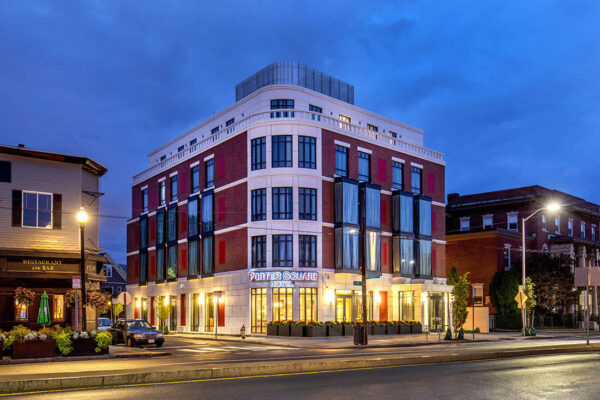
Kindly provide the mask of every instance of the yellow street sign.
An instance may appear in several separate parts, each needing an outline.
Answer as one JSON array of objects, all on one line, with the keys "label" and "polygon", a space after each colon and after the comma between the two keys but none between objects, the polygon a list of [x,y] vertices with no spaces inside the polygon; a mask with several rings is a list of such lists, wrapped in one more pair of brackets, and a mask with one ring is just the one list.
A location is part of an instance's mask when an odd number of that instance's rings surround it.
[{"label": "yellow street sign", "polygon": [[519,291],[515,297],[515,301],[517,302],[518,306],[518,308],[522,308],[525,304],[525,303],[528,298],[525,294],[523,290],[523,286],[521,285],[519,285]]}]

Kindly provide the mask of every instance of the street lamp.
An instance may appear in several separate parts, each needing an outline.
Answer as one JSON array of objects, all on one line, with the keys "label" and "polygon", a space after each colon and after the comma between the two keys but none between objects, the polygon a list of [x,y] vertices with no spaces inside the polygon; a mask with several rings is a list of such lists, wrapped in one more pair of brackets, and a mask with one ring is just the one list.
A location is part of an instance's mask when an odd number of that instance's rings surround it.
[{"label": "street lamp", "polygon": [[81,280],[82,302],[82,326],[83,330],[86,330],[86,303],[87,299],[86,292],[86,278],[85,255],[84,241],[85,229],[85,225],[88,220],[88,215],[83,205],[77,213],[77,220],[80,226],[80,247],[81,267],[80,265],[81,273]]},{"label": "street lamp", "polygon": [[[528,216],[522,219],[522,289],[525,293],[526,285],[526,236],[525,223],[539,212],[542,211],[556,212],[560,210],[562,206],[559,203],[553,202],[545,206],[536,210]],[[521,303],[522,317],[522,336],[525,336],[526,318],[526,312],[525,305]]]}]

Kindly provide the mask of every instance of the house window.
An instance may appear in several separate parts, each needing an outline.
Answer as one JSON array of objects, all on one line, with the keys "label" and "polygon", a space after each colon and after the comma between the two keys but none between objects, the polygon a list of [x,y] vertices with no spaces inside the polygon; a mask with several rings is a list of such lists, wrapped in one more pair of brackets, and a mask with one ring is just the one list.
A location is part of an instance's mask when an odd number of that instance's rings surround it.
[{"label": "house window", "polygon": [[251,220],[254,221],[266,220],[266,189],[257,189],[251,191]]},{"label": "house window", "polygon": [[298,157],[299,159],[298,164],[299,168],[305,168],[316,169],[316,138],[307,136],[298,136],[298,150],[299,154]]},{"label": "house window", "polygon": [[178,191],[178,186],[177,179],[177,175],[174,176],[170,178],[170,182],[171,194],[170,192],[171,198],[170,200],[171,202],[179,200],[178,199],[178,195],[177,197]]},{"label": "house window", "polygon": [[266,137],[261,137],[251,140],[251,170],[257,170],[266,168]]},{"label": "house window", "polygon": [[266,238],[265,234],[260,236],[252,236],[252,268],[262,268],[266,267]]},{"label": "house window", "polygon": [[199,234],[199,221],[198,214],[199,208],[198,206],[199,202],[198,197],[188,199],[188,236],[191,237]]},{"label": "house window", "polygon": [[203,274],[210,274],[214,273],[214,237],[212,236],[202,237],[202,270]]},{"label": "house window", "polygon": [[105,264],[104,269],[105,275],[107,278],[111,278],[112,276],[112,265],[108,264]]},{"label": "house window", "polygon": [[212,190],[203,194],[202,199],[202,234],[211,233],[214,229],[214,196]]},{"label": "house window", "polygon": [[143,190],[142,191],[142,213],[147,213],[148,211],[148,190],[147,188]]},{"label": "house window", "polygon": [[356,183],[352,181],[341,180],[341,178],[336,178],[340,180],[335,182],[335,223],[358,225],[359,224],[358,207],[359,189]]},{"label": "house window", "polygon": [[229,126],[234,124],[235,120],[235,118],[232,118],[226,121],[226,127],[230,127]]},{"label": "house window", "polygon": [[[555,234],[560,234],[560,216],[556,216],[555,219]],[[573,234],[572,229],[572,225],[571,228],[570,235],[572,236]]]},{"label": "house window", "polygon": [[293,254],[292,235],[273,235],[272,237],[273,267],[292,267],[293,259],[292,260]]},{"label": "house window", "polygon": [[518,212],[509,212],[511,213],[507,213],[507,229],[511,231],[518,231]]},{"label": "house window", "polygon": [[179,146],[177,151],[180,152],[184,150],[185,146],[186,145],[182,145],[180,146]]},{"label": "house window", "polygon": [[317,288],[303,288],[299,288],[300,318],[301,321],[317,321],[318,319],[317,308],[318,310],[317,293]]},{"label": "house window", "polygon": [[160,182],[159,183],[159,198],[160,206],[164,206],[165,205],[166,197],[166,185],[164,180]]},{"label": "house window", "polygon": [[[309,111],[320,114],[322,113],[322,108],[320,107],[315,106],[311,104],[309,106]],[[320,121],[321,117],[320,115],[312,114],[311,115],[311,119],[313,120],[317,119],[316,120]]]},{"label": "house window", "polygon": [[346,177],[348,176],[348,148],[340,145],[335,145],[335,174],[339,176]]},{"label": "house window", "polygon": [[299,267],[309,267],[313,268],[317,266],[316,253],[317,237],[313,235],[299,235]]},{"label": "house window", "polygon": [[273,288],[273,297],[272,301],[273,307],[273,321],[278,321],[293,320],[293,288]]},{"label": "house window", "polygon": [[199,174],[199,166],[194,166],[191,170],[191,186],[192,188],[191,193],[198,193],[200,189]]},{"label": "house window", "polygon": [[359,188],[357,183],[343,178],[337,178],[334,184],[334,194],[335,198],[334,209],[336,227],[334,239],[335,253],[335,267],[338,269],[358,269],[359,243],[359,236],[358,232],[359,226]]},{"label": "house window", "polygon": [[199,239],[188,240],[188,277],[197,277],[198,273],[199,261]]},{"label": "house window", "polygon": [[493,214],[483,215],[483,228],[484,230],[493,228]]},{"label": "house window", "polygon": [[287,219],[293,219],[292,202],[292,187],[281,187],[279,188],[272,188],[272,214],[273,214],[272,218],[276,220]]},{"label": "house window", "polygon": [[393,138],[397,138],[398,136],[398,134],[397,133],[392,131],[388,131],[389,135]]},{"label": "house window", "polygon": [[16,303],[15,306],[15,319],[17,320],[21,320],[26,321],[28,318],[28,307],[26,304],[22,303]]},{"label": "house window", "polygon": [[370,182],[370,154],[358,151],[358,177],[359,181],[363,181]]},{"label": "house window", "polygon": [[403,164],[399,162],[394,161],[392,162],[393,180],[392,185],[392,189],[403,190]]},{"label": "house window", "polygon": [[22,226],[27,227],[52,229],[52,194],[23,191],[22,210]]},{"label": "house window", "polygon": [[[271,110],[292,109],[294,108],[294,100],[290,99],[275,99],[271,101]],[[271,112],[270,117],[273,118],[281,118],[282,116],[286,118],[290,116],[290,113],[292,118],[294,117],[294,112],[289,113],[288,111],[279,111],[275,112]]]},{"label": "house window", "polygon": [[542,214],[541,216],[542,228],[543,231],[547,231],[547,219],[546,214]]},{"label": "house window", "polygon": [[340,121],[350,124],[351,122],[351,117],[340,114],[339,113],[339,117]]},{"label": "house window", "polygon": [[481,285],[474,284],[472,285],[473,295],[473,304],[476,305],[483,305],[483,286]]},{"label": "house window", "polygon": [[581,222],[581,228],[580,226],[581,232],[581,238],[584,239],[586,238],[586,226],[585,222]]},{"label": "house window", "polygon": [[412,166],[411,169],[411,189],[413,193],[417,194],[421,194],[422,192],[422,169],[414,166]]},{"label": "house window", "polygon": [[509,244],[505,244],[504,251],[504,270],[506,271],[510,270],[511,264],[511,245]]},{"label": "house window", "polygon": [[463,217],[461,218],[460,219],[460,231],[462,232],[471,230],[470,229],[470,217]]},{"label": "house window", "polygon": [[11,181],[11,162],[9,161],[0,161],[0,182],[6,182],[10,183]]},{"label": "house window", "polygon": [[214,158],[210,158],[212,159],[206,161],[205,164],[206,184],[206,188],[209,188],[214,186]]},{"label": "house window", "polygon": [[310,188],[299,188],[299,219],[304,220],[317,220],[317,207],[316,203],[317,201],[316,196],[317,190]]},{"label": "house window", "polygon": [[65,318],[65,302],[64,295],[60,294],[57,294],[53,295],[53,320],[64,320]]},{"label": "house window", "polygon": [[572,237],[573,235],[573,221],[574,220],[570,219],[568,221],[568,236]]},{"label": "house window", "polygon": [[281,135],[279,136],[272,136],[272,168],[285,167],[292,167],[292,135]]},{"label": "house window", "polygon": [[251,332],[254,333],[266,333],[267,317],[267,297],[266,288],[251,288],[251,305],[252,309]]},{"label": "house window", "polygon": [[219,130],[219,126],[217,126],[211,129],[211,134],[214,134],[218,132]]},{"label": "house window", "polygon": [[374,125],[370,124],[367,124],[367,129],[374,132],[378,132],[378,127]]}]

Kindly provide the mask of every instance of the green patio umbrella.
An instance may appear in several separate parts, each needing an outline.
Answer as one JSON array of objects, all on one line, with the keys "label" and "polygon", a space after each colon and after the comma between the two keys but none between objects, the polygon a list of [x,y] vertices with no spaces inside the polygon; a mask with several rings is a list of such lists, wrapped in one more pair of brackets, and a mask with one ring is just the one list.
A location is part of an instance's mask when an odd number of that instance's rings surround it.
[{"label": "green patio umbrella", "polygon": [[45,291],[41,297],[40,308],[37,320],[37,322],[43,326],[48,326],[51,324],[50,317],[48,302],[48,296]]}]

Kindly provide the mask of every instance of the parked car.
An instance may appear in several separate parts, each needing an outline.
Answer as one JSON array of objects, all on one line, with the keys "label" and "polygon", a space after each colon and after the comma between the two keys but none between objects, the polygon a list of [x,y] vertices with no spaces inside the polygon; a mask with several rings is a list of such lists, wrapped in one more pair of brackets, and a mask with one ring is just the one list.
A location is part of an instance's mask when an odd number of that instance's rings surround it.
[{"label": "parked car", "polygon": [[[128,346],[145,345],[156,345],[157,347],[161,347],[165,341],[162,333],[150,325],[147,321],[140,319],[129,319],[125,321],[124,319],[119,319],[112,327],[108,329],[113,338],[113,344],[124,343]],[[127,325],[127,337],[125,337],[125,322]]]},{"label": "parked car", "polygon": [[112,322],[109,318],[105,318],[101,317],[102,318],[98,318],[98,331],[105,331],[112,327]]}]

